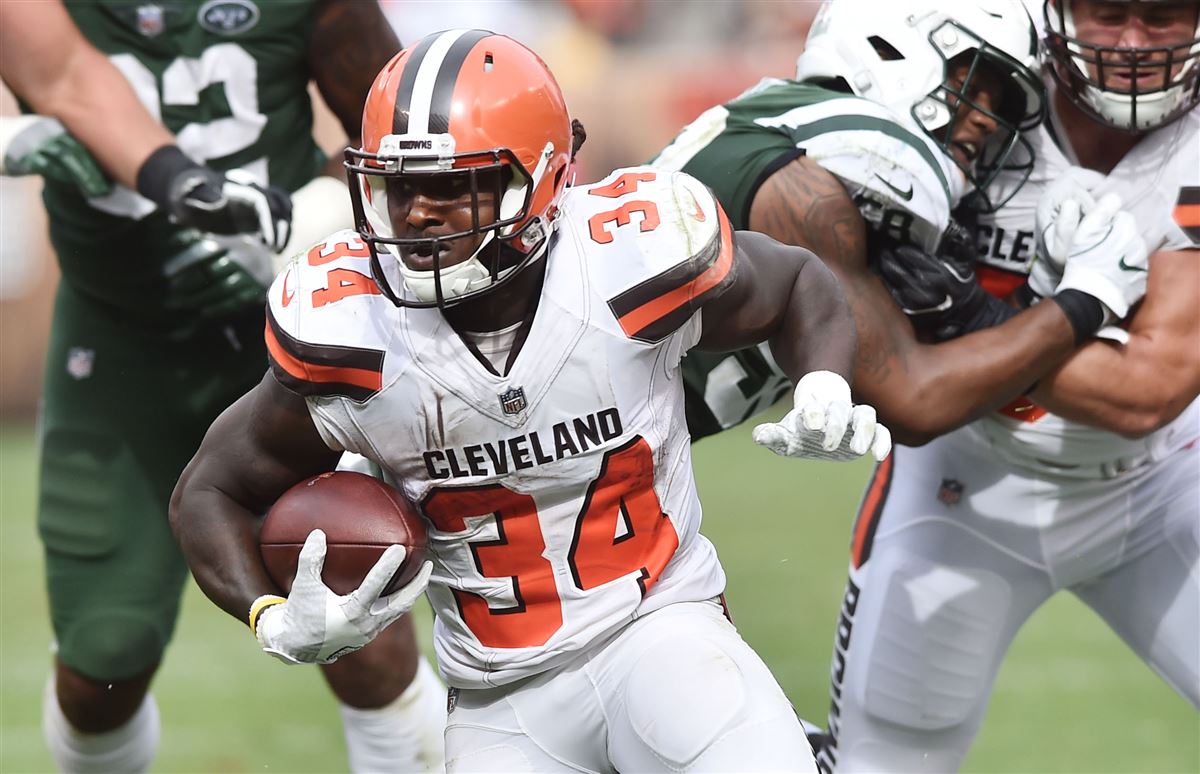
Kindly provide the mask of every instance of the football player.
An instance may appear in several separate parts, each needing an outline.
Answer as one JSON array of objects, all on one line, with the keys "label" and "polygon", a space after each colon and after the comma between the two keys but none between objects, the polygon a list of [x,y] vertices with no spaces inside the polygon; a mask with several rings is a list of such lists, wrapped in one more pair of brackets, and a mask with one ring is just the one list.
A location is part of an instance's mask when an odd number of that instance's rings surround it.
[{"label": "football player", "polygon": [[[159,733],[157,708],[147,690],[173,631],[187,569],[165,519],[171,489],[213,417],[258,380],[266,355],[261,336],[265,287],[248,267],[284,245],[293,204],[301,224],[340,210],[352,224],[340,162],[320,176],[323,159],[311,136],[311,107],[306,88],[310,72],[350,136],[358,136],[362,97],[377,69],[399,46],[375,4],[328,1],[289,4],[215,3],[5,3],[0,6],[0,74],[26,105],[42,114],[6,120],[2,137],[5,174],[43,173],[51,236],[62,272],[54,313],[40,432],[41,466],[38,527],[45,548],[49,598],[56,640],[55,667],[44,701],[44,732],[53,759],[63,771],[145,771],[155,754]],[[368,650],[323,671],[340,701],[352,769],[369,771],[437,768],[441,762],[442,688],[416,649],[410,624],[402,622]],[[253,233],[255,238],[218,242],[197,230]]]},{"label": "football player", "polygon": [[[710,109],[688,127],[651,163],[685,171],[711,186],[735,224],[817,252],[836,273],[854,311],[860,341],[854,381],[856,393],[875,406],[898,440],[919,444],[1007,402],[1066,357],[1101,324],[1089,316],[1106,298],[1140,295],[1145,277],[1120,271],[1115,255],[1080,255],[1070,280],[1045,304],[1009,319],[1006,311],[963,304],[953,308],[1005,323],[943,344],[929,344],[918,337],[878,275],[879,253],[910,245],[945,255],[959,249],[950,214],[966,197],[975,209],[988,209],[1005,199],[1031,170],[1031,150],[1021,134],[1041,122],[1044,91],[1037,73],[1036,37],[1032,21],[1020,5],[1006,0],[906,0],[884,4],[867,0],[841,0],[824,6],[814,22],[794,80],[766,79],[734,101]],[[779,372],[762,347],[732,354],[694,354],[684,362],[689,423],[694,439],[721,431],[770,406],[780,395]],[[982,294],[975,282],[965,282],[951,292]],[[1007,170],[1007,189],[997,185],[1000,172]],[[952,316],[943,324],[968,325]],[[1101,212],[1090,222],[1107,223]]]},{"label": "football player", "polygon": [[[597,184],[570,186],[573,156],[584,138],[549,70],[535,54],[507,37],[477,30],[451,30],[424,38],[386,66],[371,89],[364,111],[363,148],[347,152],[358,229],[335,234],[291,263],[268,292],[270,373],[216,421],[174,492],[171,521],[199,584],[227,613],[249,622],[266,652],[288,662],[329,661],[364,644],[429,586],[440,669],[452,687],[445,746],[449,771],[816,770],[805,734],[773,676],[723,614],[724,575],[712,545],[699,532],[700,514],[684,417],[680,359],[691,348],[730,349],[769,339],[775,358],[796,383],[793,412],[759,430],[758,441],[798,456],[844,459],[887,456],[891,441],[869,406],[852,406],[847,379],[854,355],[853,319],[832,275],[812,253],[735,229],[705,186],[685,174],[644,167],[617,170]],[[326,538],[314,530],[301,552],[298,584],[287,599],[275,596],[254,543],[254,514],[303,477],[328,469],[345,450],[366,455],[419,507],[428,522],[431,561],[408,587],[380,599],[378,593],[404,556],[402,546],[389,549],[354,594],[337,597],[318,581]]]},{"label": "football player", "polygon": [[[992,291],[1028,303],[1051,293],[1063,270],[1056,260],[1060,226],[1047,234],[1039,224],[1047,211],[1087,213],[1119,191],[1151,253],[1146,297],[1113,341],[1093,341],[1006,407],[921,448],[897,447],[893,462],[878,469],[856,526],[856,550],[836,641],[831,725],[839,731],[828,758],[841,771],[947,771],[959,766],[984,716],[993,681],[1007,648],[1023,622],[1056,591],[1069,590],[1104,619],[1151,668],[1193,706],[1200,706],[1200,401],[1200,136],[1200,3],[1179,1],[1050,0],[1043,6],[1050,119],[1032,138],[1038,162],[1028,183],[998,211],[980,217],[979,229],[980,276]],[[927,261],[911,274],[935,283],[937,261]],[[897,284],[898,298],[915,291],[910,284]],[[1129,274],[1139,268],[1117,250]]]}]

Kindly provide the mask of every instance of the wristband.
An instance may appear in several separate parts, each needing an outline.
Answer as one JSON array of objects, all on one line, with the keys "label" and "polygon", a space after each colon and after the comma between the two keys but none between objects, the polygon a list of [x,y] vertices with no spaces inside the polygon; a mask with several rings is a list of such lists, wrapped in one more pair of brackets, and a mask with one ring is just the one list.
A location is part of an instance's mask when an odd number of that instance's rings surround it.
[{"label": "wristband", "polygon": [[268,594],[260,596],[253,601],[250,607],[248,617],[248,621],[251,632],[257,636],[257,627],[258,621],[262,613],[268,608],[276,605],[285,603],[287,599],[277,595]]},{"label": "wristband", "polygon": [[1051,298],[1061,309],[1073,328],[1077,346],[1081,345],[1094,335],[1104,323],[1105,315],[1105,307],[1098,299],[1080,290],[1069,288],[1055,294]]},{"label": "wristband", "polygon": [[177,145],[164,145],[153,152],[142,164],[137,173],[136,182],[138,193],[155,203],[160,208],[167,209],[169,204],[168,196],[171,183],[180,173],[190,169],[198,169],[202,167],[185,155]]},{"label": "wristband", "polygon": [[1039,301],[1042,300],[1042,296],[1032,289],[1027,282],[1020,286],[1014,291],[1012,296],[1017,303],[1020,309],[1026,309],[1034,305]]}]

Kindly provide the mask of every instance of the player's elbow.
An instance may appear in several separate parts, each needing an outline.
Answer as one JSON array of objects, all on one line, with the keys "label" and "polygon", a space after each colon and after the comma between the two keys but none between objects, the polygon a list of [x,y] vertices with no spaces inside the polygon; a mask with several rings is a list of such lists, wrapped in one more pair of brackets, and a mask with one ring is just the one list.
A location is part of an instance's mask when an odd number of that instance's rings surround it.
[{"label": "player's elbow", "polygon": [[917,447],[925,445],[941,435],[955,428],[957,425],[948,423],[932,408],[922,406],[915,402],[900,406],[876,405],[880,422],[888,428],[895,443],[910,447]]},{"label": "player's elbow", "polygon": [[171,496],[168,509],[168,521],[171,529],[177,541],[183,542],[188,524],[187,515],[190,511],[191,488],[189,484],[192,480],[190,466],[185,470],[176,484]]},{"label": "player's elbow", "polygon": [[1115,413],[1104,429],[1131,439],[1142,438],[1164,427],[1178,417],[1195,396],[1193,392],[1191,395],[1180,394],[1173,396],[1162,395],[1135,406],[1127,407]]},{"label": "player's elbow", "polygon": [[886,417],[881,417],[881,421],[889,430],[895,443],[910,447],[920,447],[955,429],[963,423],[949,423],[936,418],[924,420],[915,420],[911,418],[889,421]]},{"label": "player's elbow", "polygon": [[1137,388],[1129,392],[1129,400],[1109,413],[1103,428],[1131,439],[1141,438],[1162,428],[1177,418],[1200,393],[1200,370],[1192,363],[1178,362],[1174,368],[1160,361],[1154,371],[1142,373],[1142,378],[1132,378],[1129,383]]}]

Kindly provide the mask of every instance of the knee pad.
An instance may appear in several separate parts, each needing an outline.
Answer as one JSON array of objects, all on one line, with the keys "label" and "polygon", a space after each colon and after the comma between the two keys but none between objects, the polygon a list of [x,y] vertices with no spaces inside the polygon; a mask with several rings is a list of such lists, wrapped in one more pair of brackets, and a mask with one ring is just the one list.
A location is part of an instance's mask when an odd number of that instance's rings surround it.
[{"label": "knee pad", "polygon": [[169,633],[145,616],[125,613],[106,612],[102,614],[80,618],[59,635],[59,660],[94,680],[124,680],[143,673],[152,668],[160,661],[168,639]]},{"label": "knee pad", "polygon": [[747,697],[744,677],[737,661],[716,642],[710,640],[676,637],[669,637],[656,642],[642,653],[627,679],[625,690],[625,702],[628,720],[635,734],[655,756],[672,768],[682,768],[697,757],[744,713]]},{"label": "knee pad", "polygon": [[860,600],[851,651],[867,652],[866,677],[856,693],[861,707],[870,715],[901,727],[919,731],[947,730],[966,721],[977,707],[986,702],[995,668],[1007,645],[1006,623],[1012,595],[1008,581],[993,572],[973,567],[946,567],[911,556],[896,557],[889,571],[878,565],[873,570],[871,581],[873,599],[869,603],[865,594]]}]

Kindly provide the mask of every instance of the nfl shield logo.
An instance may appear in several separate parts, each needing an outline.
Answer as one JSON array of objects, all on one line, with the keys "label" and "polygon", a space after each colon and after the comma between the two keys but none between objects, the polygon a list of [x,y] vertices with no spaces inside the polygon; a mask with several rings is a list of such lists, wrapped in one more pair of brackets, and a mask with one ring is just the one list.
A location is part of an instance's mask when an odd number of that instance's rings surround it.
[{"label": "nfl shield logo", "polygon": [[69,349],[66,367],[68,374],[77,380],[81,380],[88,377],[92,374],[95,354],[94,350],[78,347],[73,347]]},{"label": "nfl shield logo", "polygon": [[937,495],[939,501],[948,506],[956,505],[961,499],[964,487],[961,483],[953,479],[943,479]]},{"label": "nfl shield logo", "polygon": [[137,15],[137,30],[146,37],[155,37],[162,33],[165,27],[164,18],[164,12],[162,6],[154,4],[140,6],[136,9]]},{"label": "nfl shield logo", "polygon": [[525,394],[522,387],[511,388],[498,396],[500,403],[505,414],[513,415],[518,414],[525,409],[527,404]]}]

